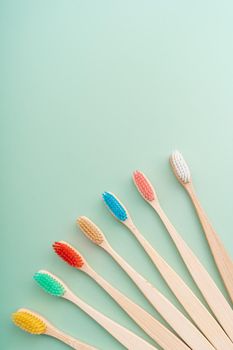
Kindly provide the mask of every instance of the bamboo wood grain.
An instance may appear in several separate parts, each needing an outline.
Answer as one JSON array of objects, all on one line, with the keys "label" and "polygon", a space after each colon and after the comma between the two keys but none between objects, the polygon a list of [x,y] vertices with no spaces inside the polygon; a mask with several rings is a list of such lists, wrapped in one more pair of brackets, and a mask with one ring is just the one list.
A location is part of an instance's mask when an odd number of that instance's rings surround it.
[{"label": "bamboo wood grain", "polygon": [[109,318],[93,308],[75,295],[68,289],[67,289],[63,297],[79,307],[91,317],[105,329],[125,347],[130,350],[156,350],[156,348],[135,334],[119,324]]},{"label": "bamboo wood grain", "polygon": [[76,350],[97,350],[97,348],[91,346],[81,342],[74,338],[70,336],[69,336],[63,332],[52,326],[49,326],[46,331],[46,334],[55,338],[68,345],[72,348]]},{"label": "bamboo wood grain", "polygon": [[170,266],[157,252],[143,236],[134,224],[131,218],[128,215],[128,219],[124,223],[127,228],[131,231],[147,253],[174,294],[184,308],[202,332],[212,344],[216,349],[220,350],[233,349],[233,344],[226,334],[214,318],[206,308],[195,295],[182,279]]},{"label": "bamboo wood grain", "polygon": [[150,203],[161,219],[170,235],[178,250],[190,273],[192,277],[220,324],[227,334],[233,342],[233,311],[228,303],[207,271],[204,267],[199,260],[176,230],[169,220],[157,201],[154,201]]},{"label": "bamboo wood grain", "polygon": [[110,284],[103,278],[98,274],[86,263],[85,263],[81,270],[87,274],[92,278],[113,298],[132,319],[154,340],[165,350],[186,350],[190,349],[187,345],[157,320],[137,304],[133,302],[122,293]]},{"label": "bamboo wood grain", "polygon": [[168,322],[179,336],[189,345],[191,349],[196,350],[209,350],[214,348],[198,329],[166,298],[144,278],[138,273],[122,258],[113,250],[105,239],[100,245],[104,250],[108,252],[130,277],[142,292],[144,295],[167,322]]},{"label": "bamboo wood grain", "polygon": [[233,263],[231,258],[225,248],[222,242],[210,223],[195,193],[192,183],[183,184],[183,185],[190,197],[195,208],[200,221],[211,251],[218,269],[232,302],[233,302]]}]

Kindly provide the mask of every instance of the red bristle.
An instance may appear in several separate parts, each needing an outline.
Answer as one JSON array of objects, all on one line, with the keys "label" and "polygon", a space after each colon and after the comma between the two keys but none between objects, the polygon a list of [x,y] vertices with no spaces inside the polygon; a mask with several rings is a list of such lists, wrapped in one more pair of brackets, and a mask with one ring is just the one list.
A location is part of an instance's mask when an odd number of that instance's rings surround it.
[{"label": "red bristle", "polygon": [[151,202],[152,201],[155,199],[155,195],[154,190],[152,186],[149,181],[144,174],[138,171],[135,171],[133,175],[134,181],[139,191],[146,200]]},{"label": "red bristle", "polygon": [[75,249],[65,243],[61,242],[56,242],[53,244],[53,248],[57,255],[66,262],[70,265],[77,268],[81,268],[84,264],[83,258],[77,253]]}]

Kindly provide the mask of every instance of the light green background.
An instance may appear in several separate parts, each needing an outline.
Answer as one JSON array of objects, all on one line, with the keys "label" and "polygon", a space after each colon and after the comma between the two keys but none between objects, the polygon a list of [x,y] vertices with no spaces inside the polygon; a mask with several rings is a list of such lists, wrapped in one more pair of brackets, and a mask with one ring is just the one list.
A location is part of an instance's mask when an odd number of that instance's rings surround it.
[{"label": "light green background", "polygon": [[156,316],[155,312],[128,278],[109,256],[86,239],[76,227],[75,222],[78,215],[87,215],[101,227],[114,248],[173,302],[178,304],[141,248],[130,233],[107,212],[100,198],[101,191],[108,190],[114,192],[129,209],[138,226],[149,240],[183,277],[192,288],[197,292],[175,249],[159,219],[138,194],[131,181],[131,172],[139,168],[148,175],[155,186],[163,206],[178,229],[208,269],[220,287],[224,291],[191,203],[171,172],[167,158],[174,148],[181,150],[189,162],[199,196],[221,238],[232,254],[232,193],[233,164],[232,160],[233,94],[233,42],[232,1],[158,1],[60,0],[56,1],[2,0],[0,4],[1,66],[1,252],[1,322],[0,349],[7,350],[67,349],[66,346],[47,337],[30,336],[14,327],[9,315],[19,307],[28,307],[38,311],[63,330],[102,349],[113,350],[124,348],[80,310],[65,301],[51,297],[38,288],[32,280],[33,273],[42,268],[59,275],[80,297],[115,320],[149,339],[101,289],[85,275],[68,267],[53,254],[51,247],[52,241],[63,239],[75,245],[84,255],[93,267],[115,286]]}]

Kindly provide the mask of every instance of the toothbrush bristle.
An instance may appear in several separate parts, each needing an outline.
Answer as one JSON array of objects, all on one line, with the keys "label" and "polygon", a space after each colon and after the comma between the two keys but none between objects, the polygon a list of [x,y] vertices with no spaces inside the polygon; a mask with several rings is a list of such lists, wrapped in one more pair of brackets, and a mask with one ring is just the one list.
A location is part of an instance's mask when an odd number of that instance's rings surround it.
[{"label": "toothbrush bristle", "polygon": [[153,187],[147,178],[143,173],[139,171],[135,171],[133,174],[133,179],[136,186],[138,190],[145,200],[152,202],[156,197],[155,192]]},{"label": "toothbrush bristle", "polygon": [[49,273],[49,272],[40,271],[36,273],[35,274],[33,278],[41,288],[48,293],[54,296],[62,297],[65,293],[66,289],[65,287],[60,280],[59,280],[54,276]]},{"label": "toothbrush bristle", "polygon": [[53,248],[55,252],[60,258],[71,266],[76,268],[80,268],[84,265],[84,261],[82,257],[78,252],[77,250],[67,243],[65,242],[56,242],[53,244]]},{"label": "toothbrush bristle", "polygon": [[179,151],[174,151],[171,156],[170,159],[170,160],[172,167],[173,171],[174,169],[175,174],[181,183],[186,184],[190,182],[191,180],[191,174],[189,168],[182,155]]},{"label": "toothbrush bristle", "polygon": [[104,192],[102,195],[102,197],[107,207],[110,211],[117,219],[121,221],[125,221],[128,217],[126,208],[120,202],[116,197],[115,195],[109,192]]},{"label": "toothbrush bristle", "polygon": [[104,242],[104,236],[102,232],[91,220],[84,216],[82,216],[78,218],[77,223],[82,232],[92,241],[96,244],[99,245]]},{"label": "toothbrush bristle", "polygon": [[18,310],[18,311],[12,314],[12,320],[14,324],[23,330],[29,333],[38,335],[43,334],[46,332],[46,325],[44,321],[30,311],[25,310],[25,311]]}]

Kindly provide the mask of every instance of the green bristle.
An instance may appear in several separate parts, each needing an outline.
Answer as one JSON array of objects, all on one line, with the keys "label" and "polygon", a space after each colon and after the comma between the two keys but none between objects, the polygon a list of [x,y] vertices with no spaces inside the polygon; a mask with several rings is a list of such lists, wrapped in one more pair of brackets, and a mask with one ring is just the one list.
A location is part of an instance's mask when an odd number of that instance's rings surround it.
[{"label": "green bristle", "polygon": [[33,278],[43,290],[50,294],[54,296],[62,297],[63,296],[65,292],[65,288],[59,281],[54,278],[49,274],[44,272],[36,272]]}]

